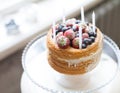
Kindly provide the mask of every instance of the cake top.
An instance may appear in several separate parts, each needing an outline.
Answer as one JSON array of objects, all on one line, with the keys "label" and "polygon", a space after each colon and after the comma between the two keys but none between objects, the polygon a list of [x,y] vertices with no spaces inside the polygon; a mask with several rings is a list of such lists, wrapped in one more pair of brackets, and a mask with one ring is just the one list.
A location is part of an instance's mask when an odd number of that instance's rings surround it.
[{"label": "cake top", "polygon": [[[56,43],[58,46],[59,47],[63,49],[65,49],[69,47],[69,46],[74,48],[79,49],[79,39],[80,41],[79,37],[79,33],[81,33],[78,31],[82,31],[81,34],[82,40],[81,47],[82,49],[87,48],[87,46],[91,45],[95,40],[97,36],[97,32],[96,34],[97,29],[95,27],[95,31],[93,31],[93,27],[92,24],[91,24],[87,22],[84,23],[79,20],[78,20],[74,18],[72,19],[67,20],[65,23],[56,24],[55,27],[55,29],[53,30],[52,28],[52,39],[54,36],[54,32],[55,30],[55,39]],[[81,26],[81,30],[79,30],[80,28]]]}]

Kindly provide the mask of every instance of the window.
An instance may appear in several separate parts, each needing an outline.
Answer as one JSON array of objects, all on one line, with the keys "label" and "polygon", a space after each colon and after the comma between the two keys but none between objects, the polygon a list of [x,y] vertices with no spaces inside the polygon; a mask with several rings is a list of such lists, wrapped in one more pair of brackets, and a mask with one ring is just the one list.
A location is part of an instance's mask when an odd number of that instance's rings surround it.
[{"label": "window", "polygon": [[[13,11],[11,10],[14,10],[21,6],[25,1],[23,0],[0,0],[0,15],[4,13],[8,13]],[[17,8],[12,8],[15,7]]]},{"label": "window", "polygon": [[[54,20],[58,21],[62,18],[63,12],[63,10],[61,6],[59,5],[63,5],[66,7],[64,7],[66,11],[65,12],[66,17],[74,17],[78,15],[80,15],[80,6],[83,5],[88,9],[91,7],[95,6],[96,4],[100,3],[100,0],[4,0],[0,0],[0,43],[0,59],[1,59],[9,55],[19,49],[24,47],[27,43],[29,41],[35,36],[41,33],[44,33],[45,29],[51,25],[53,21]],[[12,35],[11,35],[6,32],[9,30],[13,29],[14,28],[18,28],[19,25],[19,29],[20,33]],[[8,30],[6,31],[6,25]],[[37,17],[37,21],[36,23],[36,19]],[[33,3],[36,2],[37,1],[37,3]]]}]

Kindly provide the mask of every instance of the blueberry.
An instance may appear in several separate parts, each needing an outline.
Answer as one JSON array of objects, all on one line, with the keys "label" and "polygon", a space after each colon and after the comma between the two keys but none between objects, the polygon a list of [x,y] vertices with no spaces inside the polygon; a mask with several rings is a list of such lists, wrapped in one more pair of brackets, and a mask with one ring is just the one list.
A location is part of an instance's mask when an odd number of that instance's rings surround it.
[{"label": "blueberry", "polygon": [[83,43],[82,45],[82,49],[86,48],[87,46],[87,45]]},{"label": "blueberry", "polygon": [[81,21],[80,20],[76,20],[75,23],[75,24],[79,24]]},{"label": "blueberry", "polygon": [[93,43],[95,41],[95,37],[91,36],[90,38]]},{"label": "blueberry", "polygon": [[75,37],[79,37],[79,32],[77,30],[75,33]]},{"label": "blueberry", "polygon": [[83,43],[87,45],[90,45],[92,42],[92,40],[88,38],[84,38]]},{"label": "blueberry", "polygon": [[75,37],[79,37],[79,33],[78,32],[75,36]]},{"label": "blueberry", "polygon": [[88,33],[90,38],[90,36],[94,36],[94,32],[93,31],[89,31]]},{"label": "blueberry", "polygon": [[62,29],[63,33],[64,32],[69,29],[71,28],[69,27],[64,26]]},{"label": "blueberry", "polygon": [[61,31],[57,30],[55,31],[56,33],[56,35]]},{"label": "blueberry", "polygon": [[87,26],[89,26],[89,24],[90,23],[86,22]]},{"label": "blueberry", "polygon": [[61,24],[58,26],[58,31],[61,31],[64,26],[65,25]]},{"label": "blueberry", "polygon": [[71,27],[69,26],[66,28],[71,29]]},{"label": "blueberry", "polygon": [[79,30],[77,26],[75,25],[74,24],[72,28],[74,32],[75,31],[78,31]]},{"label": "blueberry", "polygon": [[92,44],[92,39],[89,38],[89,45]]},{"label": "blueberry", "polygon": [[90,38],[92,36],[95,37],[96,37],[97,34],[92,31],[89,31],[88,33]]}]

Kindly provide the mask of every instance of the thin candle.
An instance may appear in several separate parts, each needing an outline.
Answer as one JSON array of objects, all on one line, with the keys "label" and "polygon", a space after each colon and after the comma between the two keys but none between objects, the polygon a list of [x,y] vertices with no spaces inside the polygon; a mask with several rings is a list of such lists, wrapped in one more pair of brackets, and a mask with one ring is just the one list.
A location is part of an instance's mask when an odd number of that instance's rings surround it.
[{"label": "thin candle", "polygon": [[79,49],[82,49],[82,29],[83,28],[79,27]]},{"label": "thin candle", "polygon": [[85,22],[84,15],[84,10],[82,6],[81,9],[81,19],[83,23]]},{"label": "thin candle", "polygon": [[54,21],[52,26],[53,32],[53,37],[55,43],[56,41],[56,34],[55,27],[55,23]]},{"label": "thin candle", "polygon": [[95,33],[95,13],[93,11],[92,18],[93,32]]},{"label": "thin candle", "polygon": [[63,16],[62,20],[63,18],[63,22],[64,24],[66,20],[65,15],[65,9],[63,7]]}]

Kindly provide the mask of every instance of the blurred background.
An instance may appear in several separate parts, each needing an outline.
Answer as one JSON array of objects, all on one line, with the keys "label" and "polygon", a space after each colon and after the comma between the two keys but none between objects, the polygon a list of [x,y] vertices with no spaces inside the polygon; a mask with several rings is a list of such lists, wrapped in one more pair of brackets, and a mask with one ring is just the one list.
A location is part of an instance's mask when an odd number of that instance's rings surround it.
[{"label": "blurred background", "polygon": [[23,71],[21,63],[21,59],[22,53],[24,49],[28,42],[29,42],[34,38],[39,35],[45,34],[47,32],[53,21],[60,22],[62,19],[63,14],[63,10],[64,10],[64,14],[66,17],[66,19],[71,18],[76,18],[80,19],[80,7],[83,6],[85,11],[85,20],[87,21],[91,21],[92,17],[92,12],[94,11],[96,15],[96,26],[106,35],[113,39],[117,44],[120,48],[120,38],[119,34],[120,26],[119,20],[120,22],[120,0],[0,0],[0,83],[1,81],[0,88],[0,92],[3,93],[20,93],[20,82],[21,76]]}]

